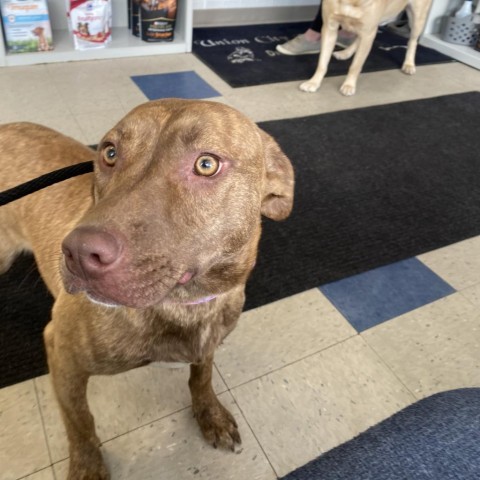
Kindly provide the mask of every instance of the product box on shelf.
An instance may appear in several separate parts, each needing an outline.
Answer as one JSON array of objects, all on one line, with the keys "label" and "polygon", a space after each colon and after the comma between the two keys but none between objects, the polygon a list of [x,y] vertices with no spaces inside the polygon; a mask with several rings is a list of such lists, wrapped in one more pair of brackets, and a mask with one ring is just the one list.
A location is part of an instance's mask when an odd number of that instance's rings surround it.
[{"label": "product box on shelf", "polygon": [[174,31],[177,9],[177,0],[139,0],[139,14],[140,36],[143,41],[150,42],[155,42],[172,41],[174,37]]},{"label": "product box on shelf", "polygon": [[47,4],[47,0],[0,0],[0,5],[6,48],[9,53],[20,53],[49,51],[53,49],[52,34]]},{"label": "product box on shelf", "polygon": [[103,48],[111,42],[112,20],[112,4],[111,0],[67,0],[67,15],[69,23],[69,29],[73,35],[75,48],[79,50],[87,50],[95,48]]}]

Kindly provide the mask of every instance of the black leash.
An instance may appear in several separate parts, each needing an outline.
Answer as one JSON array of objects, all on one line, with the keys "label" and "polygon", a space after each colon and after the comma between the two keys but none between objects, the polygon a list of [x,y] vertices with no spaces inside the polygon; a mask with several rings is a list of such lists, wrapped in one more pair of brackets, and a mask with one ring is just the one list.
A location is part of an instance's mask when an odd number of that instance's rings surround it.
[{"label": "black leash", "polygon": [[62,168],[48,173],[0,193],[0,206],[4,205],[30,194],[59,182],[69,179],[69,178],[89,173],[93,171],[93,160],[80,163]]}]

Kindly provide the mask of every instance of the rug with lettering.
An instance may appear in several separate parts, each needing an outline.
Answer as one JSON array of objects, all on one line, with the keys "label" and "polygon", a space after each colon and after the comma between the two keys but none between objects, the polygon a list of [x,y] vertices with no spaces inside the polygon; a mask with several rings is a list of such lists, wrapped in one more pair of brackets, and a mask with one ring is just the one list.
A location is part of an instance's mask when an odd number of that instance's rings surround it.
[{"label": "rug with lettering", "polygon": [[[195,28],[193,32],[193,53],[233,88],[281,82],[306,80],[313,75],[318,61],[318,54],[295,56],[283,55],[276,51],[276,45],[283,43],[308,29],[309,23],[302,22],[286,24],[272,24],[226,27],[204,28]],[[370,72],[400,68],[404,60],[407,39],[381,28],[377,36],[363,69],[364,72]],[[425,47],[419,46],[416,57],[417,65],[451,62],[451,58]],[[332,57],[326,76],[345,75],[352,60],[338,61]]]}]

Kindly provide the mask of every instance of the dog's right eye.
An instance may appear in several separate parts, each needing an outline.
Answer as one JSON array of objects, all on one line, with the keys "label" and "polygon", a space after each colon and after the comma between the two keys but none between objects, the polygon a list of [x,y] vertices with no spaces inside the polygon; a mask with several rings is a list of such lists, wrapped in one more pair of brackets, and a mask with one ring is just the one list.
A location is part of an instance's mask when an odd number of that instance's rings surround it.
[{"label": "dog's right eye", "polygon": [[102,152],[103,158],[104,161],[107,166],[112,167],[114,166],[116,162],[117,156],[116,150],[114,146],[110,144],[104,147]]},{"label": "dog's right eye", "polygon": [[221,168],[221,164],[219,160],[213,156],[204,154],[197,158],[194,167],[194,171],[196,175],[208,177],[213,177],[219,172]]}]

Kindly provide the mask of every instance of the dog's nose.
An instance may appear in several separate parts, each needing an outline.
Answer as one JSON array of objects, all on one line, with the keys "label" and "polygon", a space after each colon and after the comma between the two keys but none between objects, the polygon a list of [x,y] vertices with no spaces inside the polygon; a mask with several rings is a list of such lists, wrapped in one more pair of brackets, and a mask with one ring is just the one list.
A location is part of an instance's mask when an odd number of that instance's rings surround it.
[{"label": "dog's nose", "polygon": [[92,278],[97,278],[114,269],[120,258],[123,250],[122,243],[118,237],[111,233],[105,231],[101,231],[93,227],[78,227],[69,234],[64,240],[62,244],[62,250],[65,257],[66,266],[71,273],[77,276],[85,279]]}]

